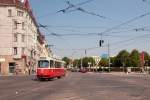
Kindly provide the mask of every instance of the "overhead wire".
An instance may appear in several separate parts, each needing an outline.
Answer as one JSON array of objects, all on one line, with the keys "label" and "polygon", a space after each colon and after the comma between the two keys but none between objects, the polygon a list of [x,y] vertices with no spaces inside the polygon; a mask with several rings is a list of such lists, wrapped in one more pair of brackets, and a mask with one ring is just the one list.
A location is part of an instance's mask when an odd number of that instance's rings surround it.
[{"label": "overhead wire", "polygon": [[105,26],[78,26],[66,25],[61,25],[57,26],[51,25],[46,25],[47,27],[51,27],[54,28],[52,27],[57,28],[78,28],[76,29],[83,28],[109,28]]},{"label": "overhead wire", "polygon": [[113,27],[109,28],[102,32],[100,33],[103,34],[107,34],[109,32],[122,26],[130,23],[137,20],[142,18],[148,15],[150,15],[150,11],[148,12],[147,12],[138,16],[135,17],[120,24]]},{"label": "overhead wire", "polygon": [[[110,32],[115,29],[117,29],[124,25],[126,25],[132,22],[142,18],[150,14],[150,12],[147,12],[145,13],[135,17],[120,24],[113,27],[109,28],[102,32],[100,33],[103,34],[110,34],[107,32]],[[146,37],[145,36],[146,35],[150,35],[148,34],[144,34],[144,36],[142,36],[138,37],[140,36],[133,38],[129,39],[120,41],[116,43],[122,43],[128,41],[126,40],[130,41],[136,39],[137,38]],[[60,10],[60,12],[61,12],[65,13],[67,8],[67,11],[69,9],[76,6],[72,5],[74,4],[70,4],[70,2],[68,2],[69,6],[65,9]],[[76,10],[78,10],[84,12],[86,11],[80,7],[76,8]],[[61,36],[55,33],[51,34],[57,36]],[[113,43],[111,44],[116,44],[114,43]],[[95,47],[93,48],[98,48],[96,47]],[[92,48],[91,48],[89,49],[94,49]],[[88,49],[87,47],[86,49]],[[77,50],[77,49],[76,48],[76,50]],[[83,50],[83,49],[82,48],[82,50]],[[84,48],[84,50],[85,50],[85,49]]]},{"label": "overhead wire", "polygon": [[[124,41],[119,41],[117,43],[121,44],[121,46],[119,46],[120,49],[123,46],[123,47],[126,47],[126,44],[128,46],[137,43],[135,41],[136,38],[129,39]],[[143,36],[139,36],[137,38],[149,38],[150,37],[150,34],[144,34]],[[116,52],[117,49],[118,49],[118,47],[111,49],[112,52],[114,52],[114,51]],[[122,43],[125,43],[125,44],[122,44]],[[119,44],[116,44],[115,46]],[[121,42],[121,43],[118,43]],[[140,42],[138,41],[138,42]],[[139,45],[139,43],[138,44]],[[140,43],[141,43],[141,42]],[[115,44],[115,43],[114,43]],[[117,51],[118,52],[118,51]]]},{"label": "overhead wire", "polygon": [[108,18],[102,15],[98,14],[97,14],[93,12],[88,11],[80,7],[77,7],[77,6],[73,4],[68,1],[66,3],[70,6],[74,8],[76,8],[71,10],[68,9],[64,11],[64,13],[68,13],[76,11],[80,11],[84,13],[88,14],[99,17],[105,19],[111,19],[109,18]]},{"label": "overhead wire", "polygon": [[[144,38],[148,36],[150,36],[150,32],[149,34],[145,34],[138,36],[128,39],[119,41],[112,43],[110,43],[110,45],[114,45],[115,43],[115,46],[119,44],[131,41],[135,40],[139,38]],[[100,48],[99,46],[95,46],[95,47],[84,48],[72,49],[66,49],[56,48],[54,49],[62,50],[66,51],[64,50],[69,50],[74,51],[74,50],[78,51],[83,50],[91,50],[95,49]],[[105,44],[107,45],[103,45],[102,47],[107,47],[109,45]]]},{"label": "overhead wire", "polygon": [[115,42],[110,44],[110,45],[114,45],[115,43],[115,46],[119,44],[131,41],[133,41],[139,38],[143,38],[149,36],[150,36],[150,34],[144,34],[139,36],[138,36],[128,39]]},{"label": "overhead wire", "polygon": [[[46,27],[41,27],[43,28],[50,34],[61,39],[68,44],[69,47],[72,47],[68,41],[67,43],[67,40],[61,37],[62,36],[54,32],[52,32]],[[45,34],[45,36],[46,36],[46,35]]]},{"label": "overhead wire", "polygon": [[[53,33],[45,35],[46,36],[54,35],[54,36],[58,35],[57,36],[65,37],[63,36],[97,36],[102,34],[100,33],[96,32],[90,33],[84,32],[83,31],[81,35],[81,31],[80,33],[67,33],[69,34],[65,33],[67,34]],[[128,37],[132,35],[115,35],[114,34],[115,33],[120,33],[134,31],[136,32],[141,31],[150,31],[150,29],[140,28],[135,28],[133,29],[122,31],[115,31],[117,32],[113,31],[115,32],[111,32],[109,33],[114,33],[112,34],[114,35],[108,34],[104,34],[103,36],[107,36],[116,37],[123,37],[128,36]],[[65,31],[66,31],[66,30],[65,29]]]},{"label": "overhead wire", "polygon": [[42,18],[52,15],[56,15],[58,13],[62,13],[60,12],[64,13],[69,9],[73,8],[75,6],[79,6],[83,5],[92,1],[95,1],[93,0],[89,0],[79,3],[75,5],[70,4],[70,2],[65,0],[65,3],[69,4],[67,5],[69,6],[63,9],[61,9],[57,11],[50,13],[45,14],[38,17],[36,18]]},{"label": "overhead wire", "polygon": [[[93,0],[86,0],[88,1],[84,1],[75,5],[76,7],[79,6],[83,5],[90,2],[95,1]],[[75,6],[73,5],[67,0],[64,1],[69,5]]]},{"label": "overhead wire", "polygon": [[150,1],[146,0],[141,0],[144,2],[150,5]]},{"label": "overhead wire", "polygon": [[[68,25],[48,25],[44,24],[44,25],[40,23],[39,22],[39,27],[40,25],[52,28],[69,28],[74,29],[75,28],[79,29],[82,28],[80,29],[84,28],[82,29],[86,28],[84,29],[89,28],[87,29],[91,28],[89,29],[94,28],[95,29],[96,28],[100,29],[98,28],[107,29],[110,27],[102,26],[82,26]],[[122,29],[132,29],[136,27],[136,28],[140,26],[133,26],[129,25],[126,27],[119,27],[115,30]],[[150,26],[143,26],[143,28],[150,28]]]}]

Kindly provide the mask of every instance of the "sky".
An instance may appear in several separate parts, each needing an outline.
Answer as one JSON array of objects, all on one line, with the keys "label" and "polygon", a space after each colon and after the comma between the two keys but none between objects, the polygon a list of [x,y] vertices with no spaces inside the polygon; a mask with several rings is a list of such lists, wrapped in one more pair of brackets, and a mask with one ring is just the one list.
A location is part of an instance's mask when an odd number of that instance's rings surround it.
[{"label": "sky", "polygon": [[[134,49],[141,51],[139,52],[145,51],[150,53],[150,43],[149,45],[150,37],[150,0],[29,0],[34,14],[38,23],[47,26],[46,28],[40,28],[41,32],[44,34],[47,41],[49,45],[53,45],[51,48],[54,54],[63,57],[65,56],[74,58],[78,58],[86,56],[101,56],[108,53],[108,43],[109,47],[110,56],[114,56],[118,54],[118,52],[125,49],[130,52]],[[99,46],[99,41],[101,39],[105,41],[100,48]],[[70,8],[66,10],[67,7],[70,7]],[[65,12],[61,11],[65,9]],[[82,3],[82,5],[77,5]],[[71,9],[72,3],[73,7]],[[86,49],[86,54],[85,52]]]}]

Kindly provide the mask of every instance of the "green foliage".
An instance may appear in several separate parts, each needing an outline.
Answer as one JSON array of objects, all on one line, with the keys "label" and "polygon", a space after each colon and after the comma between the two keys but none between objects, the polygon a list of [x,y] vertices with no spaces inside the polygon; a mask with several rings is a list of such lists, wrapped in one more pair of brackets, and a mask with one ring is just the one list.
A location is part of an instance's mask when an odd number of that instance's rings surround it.
[{"label": "green foliage", "polygon": [[73,66],[75,67],[79,67],[80,65],[80,60],[79,59],[75,59],[73,62]]},{"label": "green foliage", "polygon": [[115,57],[111,57],[110,59],[112,68],[113,67],[120,67],[122,65],[118,60],[116,56]]},{"label": "green foliage", "polygon": [[114,64],[118,67],[122,66],[127,67],[131,64],[129,64],[129,58],[130,60],[129,56],[129,52],[125,50],[121,50],[123,51],[120,51],[116,58],[115,63],[117,64]]},{"label": "green foliage", "polygon": [[65,57],[61,59],[66,62],[66,66],[68,66],[71,60],[67,57]]},{"label": "green foliage", "polygon": [[89,66],[88,63],[89,61],[93,66],[93,63],[95,63],[93,58],[91,57],[84,57],[82,61],[82,62],[83,67],[88,67]]},{"label": "green foliage", "polygon": [[[138,50],[134,50],[130,53],[127,51],[125,50],[123,50],[119,52],[117,56],[111,58],[111,61],[112,65],[110,66],[117,67],[122,67],[120,66],[129,67],[139,67],[140,65],[140,54]],[[147,52],[144,52],[145,56],[145,61],[147,61],[147,62],[150,66],[150,63],[149,64],[148,62],[150,62],[150,61],[150,57]]]},{"label": "green foliage", "polygon": [[150,57],[148,53],[144,51],[144,54],[145,66],[150,66]]},{"label": "green foliage", "polygon": [[133,50],[130,55],[131,66],[135,67],[139,67],[140,65],[140,52],[139,54],[138,50]]},{"label": "green foliage", "polygon": [[144,51],[143,54],[144,52],[144,58],[145,60],[149,60],[150,57],[148,53]]},{"label": "green foliage", "polygon": [[82,59],[82,66],[84,67],[88,67],[89,66],[88,63],[89,61],[91,64],[91,65],[95,64],[95,62],[93,58],[91,57],[85,57],[81,59],[76,59],[75,58],[73,65],[73,66],[77,66],[77,67],[81,68],[81,61]]},{"label": "green foliage", "polygon": [[99,63],[99,66],[108,67],[109,63],[107,58],[102,58]]},{"label": "green foliage", "polygon": [[[113,57],[110,58],[112,68],[113,67],[139,67],[140,65],[140,54],[138,50],[132,50],[132,52],[131,53],[127,52],[129,51],[123,50],[119,52],[117,56]],[[89,61],[91,64],[91,66],[96,64],[95,63],[95,62],[93,58],[91,57],[85,57],[83,58],[82,59],[82,65],[83,67],[87,67],[89,66],[88,63]],[[149,65],[150,67],[150,55],[146,52],[144,52],[145,66]],[[108,62],[109,63],[107,58],[102,58],[100,62],[99,61],[99,66],[104,66],[104,67],[108,66]],[[81,59],[76,59],[73,62],[73,66],[75,67],[76,65],[79,69],[81,66]],[[66,63],[66,65],[69,65],[71,61],[69,58],[65,57],[63,59]]]}]

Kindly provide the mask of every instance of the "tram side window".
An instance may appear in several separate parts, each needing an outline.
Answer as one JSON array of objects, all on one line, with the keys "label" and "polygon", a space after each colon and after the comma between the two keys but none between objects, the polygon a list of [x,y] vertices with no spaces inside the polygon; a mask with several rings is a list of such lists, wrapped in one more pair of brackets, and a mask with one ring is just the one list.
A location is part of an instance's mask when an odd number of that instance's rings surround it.
[{"label": "tram side window", "polygon": [[56,67],[54,65],[54,61],[52,60],[50,60],[50,67],[52,68]]},{"label": "tram side window", "polygon": [[62,64],[61,66],[61,62],[55,62],[55,68],[61,68]]},{"label": "tram side window", "polygon": [[49,61],[45,60],[42,60],[38,62],[39,69],[40,68],[48,68],[49,66]]},{"label": "tram side window", "polygon": [[64,67],[64,63],[61,63],[61,67]]}]

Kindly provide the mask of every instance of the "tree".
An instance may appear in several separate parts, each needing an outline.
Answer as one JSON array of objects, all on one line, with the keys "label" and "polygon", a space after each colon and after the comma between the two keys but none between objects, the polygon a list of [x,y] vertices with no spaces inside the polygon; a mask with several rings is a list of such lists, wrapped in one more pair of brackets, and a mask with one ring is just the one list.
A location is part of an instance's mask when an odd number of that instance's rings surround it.
[{"label": "tree", "polygon": [[116,61],[117,62],[116,56],[114,57],[110,57],[111,65],[111,67],[116,67],[117,65]]},{"label": "tree", "polygon": [[68,66],[69,65],[71,60],[67,57],[65,57],[61,59],[66,62],[66,66]]},{"label": "tree", "polygon": [[130,60],[129,55],[130,55],[128,51],[124,50],[122,50],[122,52],[121,50],[117,56],[116,55],[116,60],[113,62],[117,63],[114,65],[117,65],[117,67],[123,66],[126,67],[130,66]]},{"label": "tree", "polygon": [[107,58],[102,58],[99,63],[100,66],[107,67],[109,63]]},{"label": "tree", "polygon": [[73,66],[76,67],[78,67],[79,69],[80,64],[80,60],[79,59],[75,59],[73,62]]},{"label": "tree", "polygon": [[148,66],[149,65],[150,57],[148,53],[144,51],[143,53],[144,53],[145,66]]},{"label": "tree", "polygon": [[92,65],[96,63],[95,62],[93,58],[91,57],[85,57],[82,59],[82,63],[83,67],[88,67],[88,65],[89,67],[88,62],[91,62]]},{"label": "tree", "polygon": [[[89,66],[88,63],[89,61],[91,64],[92,65],[96,64],[95,63],[94,59],[91,57],[84,57],[84,58],[77,60],[74,61],[74,65],[76,65],[81,68],[81,62],[82,62],[82,67],[88,67]],[[81,61],[81,60],[82,60],[82,61]]]},{"label": "tree", "polygon": [[139,67],[140,65],[140,52],[139,54],[138,49],[137,51],[136,49],[132,51],[130,55],[131,65],[134,67]]}]

